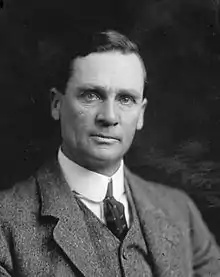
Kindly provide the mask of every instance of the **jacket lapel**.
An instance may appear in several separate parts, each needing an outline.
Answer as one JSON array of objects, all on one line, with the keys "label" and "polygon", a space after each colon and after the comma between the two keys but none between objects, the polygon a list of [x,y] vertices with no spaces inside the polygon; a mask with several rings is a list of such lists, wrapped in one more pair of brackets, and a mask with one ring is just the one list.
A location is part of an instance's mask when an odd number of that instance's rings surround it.
[{"label": "jacket lapel", "polygon": [[131,190],[133,198],[139,217],[141,223],[142,229],[148,249],[151,253],[155,269],[155,275],[162,277],[185,277],[184,271],[181,259],[182,249],[181,243],[182,239],[181,237],[182,235],[178,225],[175,224],[169,216],[165,214],[162,207],[161,208],[157,199],[158,195],[156,195],[155,191],[151,190],[144,181],[130,173],[126,168],[125,170],[125,177]]},{"label": "jacket lapel", "polygon": [[51,216],[57,218],[58,221],[53,231],[53,238],[74,265],[86,276],[102,276],[93,248],[83,217],[83,214],[77,203],[74,195],[71,191],[62,174],[58,162],[54,161],[53,163],[39,171],[37,178],[38,180],[40,191],[42,204],[41,209],[41,216]]},{"label": "jacket lapel", "polygon": [[[78,269],[85,276],[95,276],[99,277],[103,276],[94,252],[92,244],[83,218],[83,214],[78,205],[74,196],[64,178],[58,163],[55,159],[54,162],[43,168],[39,171],[37,177],[41,198],[41,215],[56,217],[58,221],[53,231],[53,235],[54,239],[69,259]],[[152,255],[155,269],[156,276],[165,277],[185,277],[181,260],[182,246],[181,248],[182,235],[179,227],[168,215],[164,213],[163,208],[159,204],[156,193],[147,186],[145,182],[132,174],[125,168],[125,178],[128,182],[139,217],[147,246]]]}]

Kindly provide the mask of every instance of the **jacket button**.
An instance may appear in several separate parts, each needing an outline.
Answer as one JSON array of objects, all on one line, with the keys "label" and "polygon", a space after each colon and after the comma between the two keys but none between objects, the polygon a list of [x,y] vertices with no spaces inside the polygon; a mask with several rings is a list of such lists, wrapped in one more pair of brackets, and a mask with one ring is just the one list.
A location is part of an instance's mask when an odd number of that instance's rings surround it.
[{"label": "jacket button", "polygon": [[123,250],[122,255],[123,259],[127,260],[127,256],[125,250]]}]

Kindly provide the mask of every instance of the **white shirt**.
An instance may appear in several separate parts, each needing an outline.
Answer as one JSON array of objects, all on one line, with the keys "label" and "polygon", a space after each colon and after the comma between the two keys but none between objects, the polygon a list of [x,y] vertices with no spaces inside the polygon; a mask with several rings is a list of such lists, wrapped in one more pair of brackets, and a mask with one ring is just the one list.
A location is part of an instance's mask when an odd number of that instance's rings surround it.
[{"label": "white shirt", "polygon": [[69,185],[72,191],[76,192],[81,201],[103,222],[105,223],[103,208],[103,201],[105,197],[107,190],[109,180],[112,179],[113,189],[113,195],[116,200],[120,202],[124,205],[126,221],[129,227],[129,212],[128,201],[126,195],[124,184],[124,164],[122,159],[119,169],[110,177],[91,171],[85,168],[80,166],[74,162],[64,155],[61,149],[59,149],[58,156],[58,160],[62,170],[65,179]]}]

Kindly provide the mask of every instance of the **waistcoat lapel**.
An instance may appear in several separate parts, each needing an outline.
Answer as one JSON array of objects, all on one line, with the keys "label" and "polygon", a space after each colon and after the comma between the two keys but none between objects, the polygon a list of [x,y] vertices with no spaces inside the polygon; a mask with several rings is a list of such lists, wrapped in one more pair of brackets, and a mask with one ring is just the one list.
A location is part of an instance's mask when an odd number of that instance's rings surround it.
[{"label": "waistcoat lapel", "polygon": [[69,259],[85,276],[101,276],[101,270],[99,270],[98,262],[94,253],[92,244],[83,219],[83,214],[78,205],[74,196],[64,178],[61,172],[58,162],[54,161],[53,163],[39,171],[37,179],[38,180],[42,203],[41,210],[41,216],[51,216],[57,218],[58,221],[53,231],[53,238]]},{"label": "waistcoat lapel", "polygon": [[181,239],[182,234],[178,226],[173,222],[171,218],[165,214],[160,206],[156,197],[159,197],[154,192],[147,188],[147,183],[131,174],[126,168],[125,171],[125,178],[130,188],[137,211],[142,228],[143,233],[149,252],[151,253],[154,266],[155,275],[161,277],[186,277],[184,271],[181,258],[182,250],[181,242],[182,238]]}]

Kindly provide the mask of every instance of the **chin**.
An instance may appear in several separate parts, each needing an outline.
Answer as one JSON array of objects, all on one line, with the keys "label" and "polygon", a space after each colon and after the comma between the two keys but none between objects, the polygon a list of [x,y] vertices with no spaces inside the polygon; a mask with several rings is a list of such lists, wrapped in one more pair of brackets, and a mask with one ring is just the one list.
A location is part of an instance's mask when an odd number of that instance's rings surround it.
[{"label": "chin", "polygon": [[113,151],[106,151],[100,150],[95,153],[94,153],[91,155],[93,159],[94,160],[102,162],[106,162],[115,161],[119,160],[121,156],[120,154]]}]

